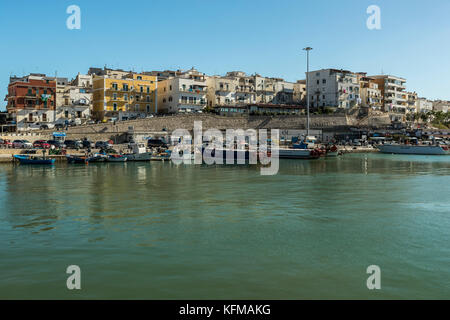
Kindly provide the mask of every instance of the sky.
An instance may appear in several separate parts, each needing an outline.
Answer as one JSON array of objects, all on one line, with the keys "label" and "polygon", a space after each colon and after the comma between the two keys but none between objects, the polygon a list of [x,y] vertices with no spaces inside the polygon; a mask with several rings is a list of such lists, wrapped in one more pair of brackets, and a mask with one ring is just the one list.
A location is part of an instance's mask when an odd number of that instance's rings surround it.
[{"label": "sky", "polygon": [[[304,47],[311,46],[310,69],[335,68],[374,74],[389,74],[407,78],[407,91],[416,91],[422,98],[450,100],[450,0],[343,0],[339,1],[329,0],[220,0],[167,0],[163,1],[143,0],[126,1],[104,0],[18,0],[12,1],[0,0],[0,109],[5,110],[5,98],[10,75],[22,76],[31,73],[45,73],[50,76],[74,78],[78,72],[87,73],[89,67],[106,67],[140,71],[194,68],[209,75],[223,75],[228,71],[238,70],[293,81],[305,78],[306,62]],[[70,5],[78,5],[81,11],[81,30],[69,30],[65,24],[70,15],[66,11]],[[368,30],[366,23],[370,15],[366,11],[370,5],[380,6],[381,30]]]}]

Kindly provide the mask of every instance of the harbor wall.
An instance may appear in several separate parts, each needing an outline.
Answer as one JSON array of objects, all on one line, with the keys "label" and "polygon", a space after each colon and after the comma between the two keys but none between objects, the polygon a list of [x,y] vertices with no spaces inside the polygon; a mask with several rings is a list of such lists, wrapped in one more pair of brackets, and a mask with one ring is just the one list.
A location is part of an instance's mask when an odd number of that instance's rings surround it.
[{"label": "harbor wall", "polygon": [[[125,141],[127,137],[127,132],[131,129],[138,132],[157,132],[166,131],[169,133],[177,129],[182,129],[193,130],[195,121],[201,121],[203,130],[214,128],[221,130],[232,129],[260,129],[301,130],[306,129],[306,116],[249,116],[229,117],[207,114],[186,114],[184,115],[176,115],[134,120],[114,123],[106,123],[73,127],[69,127],[66,133],[68,139],[81,139],[86,137],[93,141],[106,140],[111,139],[117,143]],[[389,116],[383,116],[371,117],[370,119],[358,118],[343,114],[341,115],[312,115],[310,119],[310,125],[311,129],[335,132],[344,131],[352,127],[368,128],[369,122],[371,127],[384,127],[390,124]],[[2,136],[3,138],[12,140],[19,139],[25,139],[31,142],[41,139],[51,139],[53,130],[41,130],[28,135],[22,134],[17,135],[13,134]]]}]

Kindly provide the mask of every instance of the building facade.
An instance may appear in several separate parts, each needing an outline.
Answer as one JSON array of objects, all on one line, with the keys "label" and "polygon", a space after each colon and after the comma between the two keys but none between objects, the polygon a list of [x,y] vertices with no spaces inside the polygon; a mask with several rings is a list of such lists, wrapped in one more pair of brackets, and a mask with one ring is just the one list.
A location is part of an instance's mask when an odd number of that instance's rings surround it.
[{"label": "building facade", "polygon": [[418,98],[416,103],[417,107],[417,112],[422,113],[427,113],[433,111],[433,102],[425,98]]},{"label": "building facade", "polygon": [[406,79],[399,77],[388,75],[377,75],[375,76],[371,76],[378,85],[381,91],[382,97],[383,107],[383,111],[391,113],[391,120],[396,121],[404,121],[407,110],[407,98],[405,89]]},{"label": "building facade", "polygon": [[310,97],[310,106],[315,108],[324,107],[331,107],[345,109],[349,109],[360,105],[361,101],[360,92],[360,86],[357,75],[351,71],[334,69],[321,69],[323,70],[312,71],[307,74],[308,78],[308,93]]},{"label": "building facade", "polygon": [[187,71],[180,71],[176,73],[176,76],[170,76],[166,79],[158,82],[158,113],[180,113],[201,112],[207,105],[207,82],[205,74],[199,72],[193,68]]},{"label": "building facade", "polygon": [[367,76],[366,73],[358,73],[358,79],[360,86],[361,107],[365,107],[374,110],[378,110],[378,111],[382,109],[382,97],[381,91],[378,87],[378,83],[375,82],[373,78]]},{"label": "building facade", "polygon": [[5,99],[7,102],[7,110],[10,116],[16,124],[18,130],[25,130],[31,128],[36,124],[43,124],[53,122],[55,118],[56,86],[56,78],[48,77],[44,74],[31,74],[24,77],[11,77],[8,87],[8,93]]},{"label": "building facade", "polygon": [[69,123],[73,121],[83,123],[90,119],[92,111],[92,75],[84,75],[78,74],[76,78],[69,83],[63,84],[58,80],[56,102],[57,100],[56,119],[56,123]]},{"label": "building facade", "polygon": [[93,93],[92,97],[93,103],[92,117],[100,121],[106,118],[121,120],[126,120],[131,118],[142,117],[158,112],[157,97],[157,78],[154,76],[134,73],[121,70],[101,69],[95,70],[95,68],[91,68],[89,74],[93,75]]},{"label": "building facade", "polygon": [[450,101],[447,101],[437,100],[433,102],[433,111],[439,112],[448,113],[448,112],[450,108]]}]

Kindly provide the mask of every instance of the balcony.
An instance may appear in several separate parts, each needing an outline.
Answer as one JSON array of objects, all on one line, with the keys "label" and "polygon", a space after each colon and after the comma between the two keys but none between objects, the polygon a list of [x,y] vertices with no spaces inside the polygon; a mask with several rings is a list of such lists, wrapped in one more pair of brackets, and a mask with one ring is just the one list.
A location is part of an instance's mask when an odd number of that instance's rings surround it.
[{"label": "balcony", "polygon": [[202,88],[180,88],[179,91],[183,93],[198,94],[206,94],[207,92],[208,91]]}]

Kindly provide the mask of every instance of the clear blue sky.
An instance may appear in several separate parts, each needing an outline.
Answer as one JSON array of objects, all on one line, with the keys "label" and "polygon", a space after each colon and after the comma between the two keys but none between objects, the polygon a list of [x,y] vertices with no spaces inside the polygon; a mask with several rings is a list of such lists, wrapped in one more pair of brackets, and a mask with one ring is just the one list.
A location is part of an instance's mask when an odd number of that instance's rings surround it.
[{"label": "clear blue sky", "polygon": [[[86,73],[90,66],[104,66],[135,70],[186,69],[194,66],[199,70],[208,74],[223,74],[228,71],[237,70],[284,78],[290,81],[305,78],[305,56],[300,49],[308,45],[314,48],[311,54],[311,69],[334,67],[377,74],[382,72],[407,78],[407,87],[425,97],[450,99],[450,0],[344,0],[340,1],[322,0],[275,0],[222,0],[159,1],[147,0],[124,1],[100,0],[44,0],[36,1],[26,0],[4,1],[0,3],[0,25],[2,46],[0,52],[0,110],[6,105],[4,101],[10,74],[23,75],[32,72],[45,73],[72,78],[79,72]],[[81,30],[67,30],[66,25],[66,8],[74,3],[81,8],[82,20]],[[373,4],[380,5],[382,30],[369,31],[366,27],[367,7]]]}]

